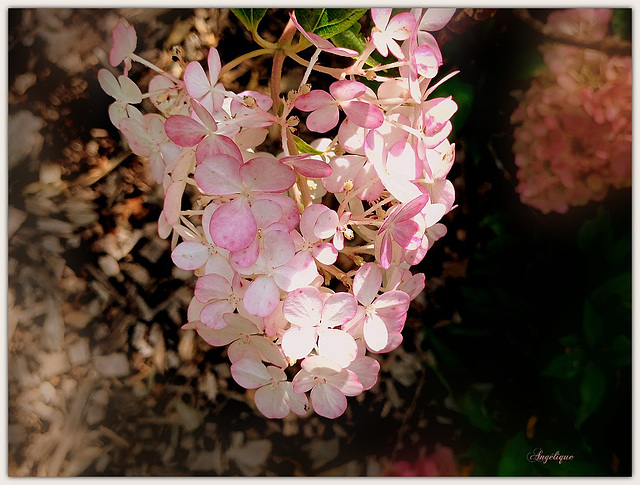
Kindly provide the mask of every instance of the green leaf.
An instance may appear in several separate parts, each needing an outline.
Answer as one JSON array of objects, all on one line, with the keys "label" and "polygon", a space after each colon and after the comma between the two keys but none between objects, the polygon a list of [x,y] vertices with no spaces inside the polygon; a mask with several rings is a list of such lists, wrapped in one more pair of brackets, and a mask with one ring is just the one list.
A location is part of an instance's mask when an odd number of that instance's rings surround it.
[{"label": "green leaf", "polygon": [[[360,53],[362,53],[367,45],[363,35],[359,34],[361,26],[357,21],[348,29],[333,36],[331,40],[337,46],[355,50]],[[373,65],[377,64],[372,58],[366,63]]]},{"label": "green leaf", "polygon": [[535,465],[527,460],[527,456],[533,451],[534,447],[527,439],[524,433],[520,432],[509,440],[503,452],[499,462],[497,475],[510,477],[517,476],[539,476],[540,473]]},{"label": "green leaf", "polygon": [[551,377],[562,379],[570,379],[576,376],[580,371],[583,365],[584,359],[584,352],[578,350],[553,357],[551,361],[542,372],[542,374]]},{"label": "green leaf", "polygon": [[595,412],[601,404],[605,394],[606,388],[606,382],[604,370],[598,365],[591,363],[586,367],[580,386],[580,390],[581,402],[576,415],[575,427],[580,428],[587,418]]},{"label": "green leaf", "polygon": [[316,155],[321,155],[325,153],[314,148],[298,136],[293,135],[294,140],[297,147],[300,153],[310,153]]},{"label": "green leaf", "polygon": [[462,413],[468,418],[472,425],[486,432],[492,431],[495,427],[493,419],[489,414],[484,403],[487,394],[480,394],[469,389],[459,403],[460,408]]},{"label": "green leaf", "polygon": [[255,32],[259,23],[266,13],[267,9],[230,9],[249,31]]},{"label": "green leaf", "polygon": [[603,334],[604,323],[601,316],[595,309],[593,304],[588,300],[586,300],[583,309],[583,329],[587,343],[590,347],[594,347],[600,340]]},{"label": "green leaf", "polygon": [[614,9],[611,22],[612,26],[613,33],[624,40],[631,40],[631,28],[632,24],[631,15],[631,8],[626,8],[622,9],[620,8],[618,9]]},{"label": "green leaf", "polygon": [[308,32],[314,33],[324,38],[328,39],[347,30],[362,17],[368,9],[295,9],[296,16],[301,26]]},{"label": "green leaf", "polygon": [[560,338],[559,341],[564,347],[573,348],[574,348],[580,345],[580,341],[579,337],[575,334],[570,334]]},{"label": "green leaf", "polygon": [[610,355],[607,362],[616,368],[623,367],[631,364],[631,342],[629,338],[624,335],[618,335],[613,338],[607,350]]}]

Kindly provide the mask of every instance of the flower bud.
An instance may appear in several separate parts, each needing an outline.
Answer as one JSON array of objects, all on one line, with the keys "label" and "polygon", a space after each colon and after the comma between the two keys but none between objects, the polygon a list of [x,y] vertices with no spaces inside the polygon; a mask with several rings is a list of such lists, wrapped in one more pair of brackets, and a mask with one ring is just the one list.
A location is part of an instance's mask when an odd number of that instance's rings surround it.
[{"label": "flower bud", "polygon": [[243,99],[243,101],[246,107],[251,108],[253,108],[256,104],[256,99],[250,96],[245,96]]},{"label": "flower bud", "polygon": [[344,182],[343,187],[344,191],[349,191],[353,190],[354,185],[353,180],[349,179],[348,180]]},{"label": "flower bud", "polygon": [[299,89],[298,93],[301,95],[305,95],[309,93],[311,89],[311,85],[307,83],[308,84],[303,84]]},{"label": "flower bud", "polygon": [[298,125],[300,121],[300,119],[296,116],[292,116],[287,119],[287,126],[292,127],[294,127]]},{"label": "flower bud", "polygon": [[370,69],[366,71],[365,75],[367,79],[367,80],[372,81],[376,80],[377,74],[374,70]]}]

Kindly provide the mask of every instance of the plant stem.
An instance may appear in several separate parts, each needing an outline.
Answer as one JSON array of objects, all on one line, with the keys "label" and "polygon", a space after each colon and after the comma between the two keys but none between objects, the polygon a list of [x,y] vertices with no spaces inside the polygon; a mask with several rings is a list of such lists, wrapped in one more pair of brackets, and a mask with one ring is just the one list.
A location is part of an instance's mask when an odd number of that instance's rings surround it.
[{"label": "plant stem", "polygon": [[218,77],[221,78],[225,74],[245,61],[250,59],[256,57],[269,54],[276,52],[276,49],[265,48],[261,48],[247,53],[240,56],[231,61],[223,66],[221,69]]}]

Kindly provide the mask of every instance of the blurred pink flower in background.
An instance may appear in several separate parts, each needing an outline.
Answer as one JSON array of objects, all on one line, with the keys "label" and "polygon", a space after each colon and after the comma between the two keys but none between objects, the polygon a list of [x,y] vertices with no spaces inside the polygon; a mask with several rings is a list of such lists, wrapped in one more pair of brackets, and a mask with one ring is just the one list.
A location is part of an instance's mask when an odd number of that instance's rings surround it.
[{"label": "blurred pink flower in background", "polygon": [[438,476],[461,476],[454,459],[453,451],[450,447],[444,446],[438,446],[432,454],[418,458],[412,462],[401,460],[394,462],[389,470],[384,474],[387,476],[429,476],[433,477]]},{"label": "blurred pink flower in background", "polygon": [[[514,131],[514,151],[518,168],[518,191],[521,201],[546,213],[553,212],[566,213],[570,206],[581,206],[591,201],[604,199],[610,188],[622,188],[631,186],[631,150],[632,62],[630,56],[614,56],[601,51],[566,44],[548,43],[541,47],[547,69],[534,78],[531,86],[512,116],[512,122],[517,125]],[[570,9],[556,12],[548,16],[547,25],[560,34],[573,36],[578,41],[604,39],[613,13],[611,9]]]}]

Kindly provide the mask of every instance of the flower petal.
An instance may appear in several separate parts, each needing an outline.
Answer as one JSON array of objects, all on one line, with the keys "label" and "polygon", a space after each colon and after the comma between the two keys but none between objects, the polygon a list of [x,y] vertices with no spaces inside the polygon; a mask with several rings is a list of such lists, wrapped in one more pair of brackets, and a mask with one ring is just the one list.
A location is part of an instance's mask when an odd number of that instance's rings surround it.
[{"label": "flower petal", "polygon": [[205,264],[209,255],[208,252],[208,248],[203,243],[195,241],[184,241],[177,245],[171,255],[173,262],[178,268],[186,270],[196,270]]},{"label": "flower petal", "polygon": [[319,384],[312,389],[310,394],[313,407],[316,413],[324,417],[332,419],[336,418],[343,414],[347,407],[347,400],[344,394],[334,387],[326,384]]},{"label": "flower petal", "polygon": [[274,311],[280,300],[280,292],[272,277],[263,275],[255,279],[248,287],[244,296],[243,301],[244,307],[250,314],[261,317],[267,316]]},{"label": "flower petal", "polygon": [[379,351],[387,345],[388,339],[388,330],[382,319],[375,314],[368,316],[365,320],[363,329],[364,339],[368,347],[375,352]]},{"label": "flower petal", "polygon": [[309,114],[306,120],[306,125],[309,130],[320,133],[324,133],[330,130],[336,126],[339,120],[339,112],[338,108],[335,104],[331,104],[315,111]]},{"label": "flower petal", "polygon": [[277,193],[284,192],[290,188],[295,182],[296,178],[295,173],[290,167],[271,157],[256,157],[243,164],[240,169],[240,174],[247,189],[253,192],[272,192]]},{"label": "flower petal", "polygon": [[271,376],[267,370],[266,366],[261,362],[253,359],[243,358],[231,365],[231,375],[236,382],[243,387],[249,389],[254,389],[263,386],[271,381]]},{"label": "flower petal", "polygon": [[303,327],[316,327],[320,322],[323,303],[319,290],[314,287],[304,287],[291,292],[284,301],[283,308],[284,317],[292,324]]},{"label": "flower petal", "polygon": [[257,234],[257,224],[246,198],[241,197],[224,204],[214,212],[211,218],[210,225],[210,231],[213,242],[217,245],[230,251],[239,251],[248,247],[253,241]]},{"label": "flower petal", "polygon": [[283,334],[281,346],[286,356],[293,359],[299,359],[307,357],[314,347],[316,343],[317,334],[315,327],[308,327],[292,326]]},{"label": "flower petal", "polygon": [[354,295],[363,306],[367,306],[372,303],[378,292],[382,283],[382,274],[376,263],[365,263],[357,272],[354,277],[353,288]]},{"label": "flower petal", "polygon": [[346,332],[338,329],[323,329],[318,332],[318,351],[319,355],[332,359],[345,369],[355,358],[358,352],[357,345],[353,337]]},{"label": "flower petal", "polygon": [[237,194],[243,192],[244,188],[240,174],[241,163],[236,159],[228,155],[216,155],[205,159],[196,168],[194,174],[194,178],[199,187],[207,194],[214,195],[226,195]]}]

